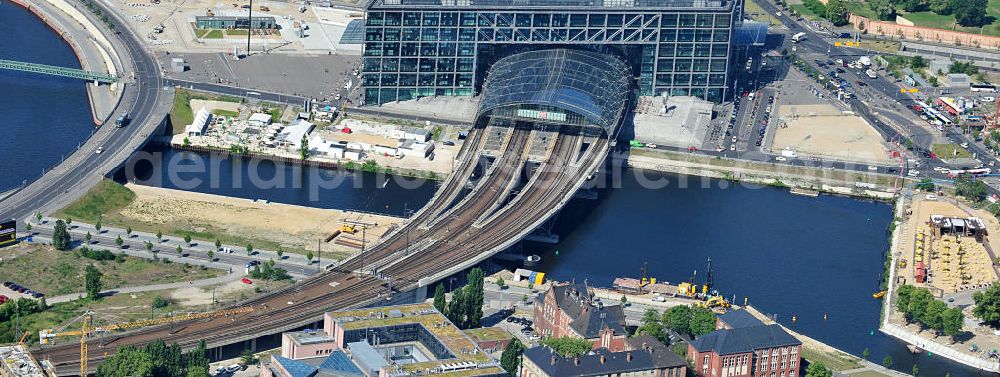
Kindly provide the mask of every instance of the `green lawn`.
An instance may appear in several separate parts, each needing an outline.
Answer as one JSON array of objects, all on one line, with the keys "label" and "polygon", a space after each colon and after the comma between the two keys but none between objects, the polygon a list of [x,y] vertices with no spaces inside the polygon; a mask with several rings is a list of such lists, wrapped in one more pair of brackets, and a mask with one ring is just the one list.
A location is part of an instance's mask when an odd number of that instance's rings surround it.
[{"label": "green lawn", "polygon": [[802,352],[801,357],[811,362],[820,362],[833,371],[840,371],[854,369],[861,366],[856,357],[841,354],[824,352],[804,345],[802,348]]},{"label": "green lawn", "polygon": [[770,26],[778,26],[782,24],[777,20],[774,16],[767,12],[762,8],[753,0],[748,0],[745,4],[745,13],[751,18],[758,21],[765,22],[769,23]]},{"label": "green lawn", "polygon": [[945,160],[955,158],[971,158],[972,156],[969,151],[956,144],[932,144],[932,152],[940,158]]},{"label": "green lawn", "polygon": [[979,34],[984,34],[994,36],[1000,36],[1000,4],[1000,0],[988,0],[987,11],[987,15],[993,17],[994,21],[993,23],[982,28],[978,27],[963,27],[955,25],[955,17],[952,15],[939,15],[929,11],[910,13],[900,10],[899,14],[916,25],[920,26],[950,30]]},{"label": "green lawn", "polygon": [[239,116],[239,112],[220,109],[215,109],[210,112],[214,115],[235,118]]},{"label": "green lawn", "polygon": [[194,99],[222,101],[226,102],[241,103],[242,99],[237,97],[198,93],[183,89],[178,89],[175,91],[174,102],[170,114],[170,118],[172,130],[172,134],[179,134],[184,132],[184,127],[193,122],[194,116],[193,110],[190,105],[190,100]]},{"label": "green lawn", "polygon": [[798,14],[807,19],[816,20],[820,18],[820,17],[803,4],[790,4],[790,7],[795,10]]},{"label": "green lawn", "polygon": [[105,179],[83,196],[54,215],[59,218],[70,218],[84,222],[91,223],[95,223],[102,215],[116,211],[126,206],[136,197],[132,191],[120,184],[111,180]]},{"label": "green lawn", "polygon": [[226,34],[230,36],[244,36],[248,35],[248,31],[244,29],[230,29],[226,31]]},{"label": "green lawn", "polygon": [[211,39],[221,39],[225,36],[223,31],[218,29],[213,29],[204,34],[202,38]]}]

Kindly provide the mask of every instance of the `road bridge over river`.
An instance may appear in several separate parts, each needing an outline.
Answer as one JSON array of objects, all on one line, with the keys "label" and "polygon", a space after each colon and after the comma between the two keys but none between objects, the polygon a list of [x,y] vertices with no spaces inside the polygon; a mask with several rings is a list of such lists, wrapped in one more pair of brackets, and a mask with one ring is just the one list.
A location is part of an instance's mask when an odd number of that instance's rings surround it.
[{"label": "road bridge over river", "polygon": [[[409,295],[411,300],[423,299],[428,285],[471,266],[519,241],[558,211],[603,164],[629,99],[632,82],[626,65],[613,57],[591,52],[565,50],[543,50],[512,55],[495,63],[487,80],[477,119],[457,158],[455,170],[432,200],[405,224],[373,248],[295,286],[242,303],[255,308],[254,312],[139,330],[120,334],[105,334],[91,341],[89,357],[93,368],[119,346],[161,340],[189,348],[204,339],[209,347],[223,346],[312,324],[326,311],[383,303],[391,296]],[[71,341],[35,352],[37,357],[51,360],[61,374],[77,373],[80,343]]]}]

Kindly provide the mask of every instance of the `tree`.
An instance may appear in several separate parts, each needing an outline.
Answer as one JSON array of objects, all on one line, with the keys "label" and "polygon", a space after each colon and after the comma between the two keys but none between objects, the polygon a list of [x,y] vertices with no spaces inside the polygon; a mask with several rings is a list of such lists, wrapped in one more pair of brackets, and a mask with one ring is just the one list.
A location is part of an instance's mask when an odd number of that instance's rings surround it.
[{"label": "tree", "polygon": [[909,12],[919,12],[925,10],[929,7],[929,0],[898,0],[898,5],[906,11]]},{"label": "tree", "polygon": [[628,305],[628,301],[627,297],[623,294],[620,300],[622,307],[627,307]]},{"label": "tree", "polygon": [[894,20],[896,13],[894,5],[888,0],[870,0],[868,4],[869,8],[874,12],[879,20],[888,21]]},{"label": "tree", "polygon": [[88,231],[85,235],[85,240],[88,245],[91,244],[92,240],[92,234]]},{"label": "tree", "polygon": [[925,178],[916,184],[915,187],[918,190],[929,192],[935,192],[935,186],[931,178]]},{"label": "tree", "polygon": [[276,252],[280,260],[281,259],[282,259],[284,252],[283,248],[279,246]]},{"label": "tree", "polygon": [[883,358],[882,362],[882,366],[883,366],[890,369],[893,364],[893,360],[891,356],[887,355]]},{"label": "tree", "polygon": [[942,313],[947,309],[947,305],[941,301],[935,300],[931,300],[926,306],[920,320],[924,325],[939,332],[943,331]]},{"label": "tree", "polygon": [[[246,249],[248,256],[252,256],[253,255],[253,251],[254,249],[252,244],[248,244],[246,247]],[[311,261],[311,258],[310,259]]]},{"label": "tree", "polygon": [[455,325],[461,328],[464,327],[465,319],[465,299],[464,295],[465,287],[460,287],[452,292],[452,297],[447,306],[446,317]]},{"label": "tree", "polygon": [[691,334],[697,336],[703,335],[711,332],[715,330],[716,322],[716,315],[711,309],[696,307],[692,309],[691,324]]},{"label": "tree", "polygon": [[651,308],[644,311],[641,321],[641,325],[636,330],[636,335],[649,335],[663,342],[667,338],[666,333],[663,329],[663,325],[661,321],[661,314],[654,309]]},{"label": "tree", "polygon": [[25,226],[25,230],[30,234],[32,230],[32,224],[30,223],[26,223]]},{"label": "tree", "polygon": [[127,345],[118,349],[116,353],[99,365],[97,372],[97,376],[102,377],[152,377],[154,363],[151,355],[131,345]]},{"label": "tree", "polygon": [[307,251],[306,256],[308,265],[309,264],[311,264],[313,260],[314,256],[313,252],[311,251]]},{"label": "tree", "polygon": [[66,225],[71,228],[72,228],[72,219],[71,217],[67,217],[66,221]]},{"label": "tree", "polygon": [[207,255],[210,260],[210,261],[214,261],[214,251],[212,250],[208,250],[207,253]]},{"label": "tree", "polygon": [[841,0],[829,0],[826,7],[826,18],[832,22],[836,26],[842,26],[848,24],[849,10],[846,3]]},{"label": "tree", "polygon": [[684,305],[677,305],[667,310],[663,315],[663,323],[672,330],[680,334],[691,334],[691,307]]},{"label": "tree", "polygon": [[94,226],[96,231],[98,231],[100,234],[102,226],[100,220],[98,220],[95,224]]},{"label": "tree", "polygon": [[[500,357],[501,367],[508,372],[508,377],[516,377],[520,368],[520,360],[524,350],[524,346],[517,338],[513,338],[504,350]],[[441,285],[438,286],[443,288]]]},{"label": "tree", "polygon": [[964,314],[960,308],[954,307],[946,310],[941,314],[942,330],[945,335],[953,337],[962,332],[962,330],[964,319]]},{"label": "tree", "polygon": [[871,355],[870,349],[866,347],[863,351],[862,354],[863,359],[867,361]]},{"label": "tree", "polygon": [[952,0],[929,0],[929,7],[931,11],[939,15],[949,15],[952,11]]},{"label": "tree", "polygon": [[972,313],[982,321],[994,328],[1000,328],[1000,284],[994,283],[991,287],[984,291],[973,293],[973,299],[975,303]]},{"label": "tree", "polygon": [[256,361],[254,355],[252,351],[248,349],[245,349],[242,353],[240,357],[242,365],[247,365],[247,366],[255,364]]},{"label": "tree", "polygon": [[159,230],[157,230],[156,237],[158,241],[158,242],[162,242],[162,236],[163,236],[161,231]]},{"label": "tree", "polygon": [[811,362],[806,370],[805,377],[832,377],[832,371],[827,368],[823,363],[816,361],[818,362]]},{"label": "tree", "polygon": [[479,267],[471,269],[467,276],[466,293],[465,301],[466,307],[466,328],[478,328],[482,319],[483,314],[482,310],[484,299],[484,273]]},{"label": "tree", "polygon": [[42,220],[43,216],[41,212],[36,212],[35,215],[36,221],[40,223]]},{"label": "tree", "polygon": [[905,313],[911,321],[916,320],[918,321],[924,318],[926,318],[924,314],[930,302],[934,300],[930,292],[925,289],[918,289],[911,295],[909,304]]},{"label": "tree", "polygon": [[116,245],[120,250],[124,242],[120,235],[118,235],[115,241]]},{"label": "tree", "polygon": [[300,146],[299,150],[301,159],[304,161],[310,157],[310,151],[308,139],[306,134],[303,134],[300,142]]},{"label": "tree", "polygon": [[905,284],[898,287],[896,291],[897,296],[896,303],[896,308],[899,312],[906,313],[909,305],[909,300],[915,289],[912,285]]},{"label": "tree", "polygon": [[192,237],[188,234],[184,236],[184,240],[186,245],[189,246],[191,245]]},{"label": "tree", "polygon": [[917,376],[919,373],[919,369],[917,365],[915,364],[913,364],[911,369],[911,373],[913,376]]},{"label": "tree", "polygon": [[506,285],[504,279],[500,277],[499,276],[495,282],[495,283],[499,288],[503,289]]},{"label": "tree", "polygon": [[88,265],[85,270],[85,286],[88,297],[91,300],[98,300],[102,284],[101,280],[102,276],[102,273],[92,265]]},{"label": "tree", "polygon": [[54,227],[52,242],[53,247],[58,250],[62,251],[69,250],[71,243],[71,238],[67,230],[66,223],[62,220],[57,220]]},{"label": "tree", "polygon": [[566,357],[573,356],[581,356],[593,349],[593,343],[585,339],[576,338],[565,336],[563,337],[549,337],[543,340],[542,344],[550,348],[555,352]]},{"label": "tree", "polygon": [[910,66],[914,69],[920,69],[927,68],[928,66],[928,60],[919,55],[915,55],[910,58]]},{"label": "tree", "polygon": [[126,233],[129,238],[131,238],[131,233],[132,235],[133,230],[129,225],[126,230]]},{"label": "tree", "polygon": [[179,245],[177,245],[175,251],[176,249],[177,254],[181,255],[183,252],[183,250],[181,246]]},{"label": "tree", "polygon": [[146,241],[145,246],[148,252],[153,252],[153,248],[154,246],[152,242],[148,241]]},{"label": "tree", "polygon": [[215,246],[216,250],[222,249],[221,248],[221,244],[222,246],[221,240],[217,239],[215,241]]},{"label": "tree", "polygon": [[988,18],[986,13],[987,9],[987,0],[961,0],[952,2],[952,10],[957,23],[962,26],[981,26],[985,24]]},{"label": "tree", "polygon": [[441,283],[439,283],[436,288],[435,291],[433,303],[434,306],[439,312],[444,313],[447,305],[446,300],[445,289]]}]

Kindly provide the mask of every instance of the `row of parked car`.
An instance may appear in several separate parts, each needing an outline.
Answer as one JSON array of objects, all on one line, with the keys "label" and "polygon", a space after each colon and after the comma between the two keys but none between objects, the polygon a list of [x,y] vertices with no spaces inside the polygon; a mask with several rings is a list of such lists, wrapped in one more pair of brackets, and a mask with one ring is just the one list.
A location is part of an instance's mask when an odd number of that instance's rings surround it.
[{"label": "row of parked car", "polygon": [[769,122],[770,115],[772,111],[774,102],[775,101],[774,96],[768,96],[768,104],[765,110],[765,112],[762,116],[761,123],[755,144],[758,147],[762,145],[765,133],[768,126]]},{"label": "row of parked car", "polygon": [[36,298],[44,297],[44,294],[32,290],[22,286],[21,285],[11,281],[4,281],[3,286],[14,291],[20,293]]}]

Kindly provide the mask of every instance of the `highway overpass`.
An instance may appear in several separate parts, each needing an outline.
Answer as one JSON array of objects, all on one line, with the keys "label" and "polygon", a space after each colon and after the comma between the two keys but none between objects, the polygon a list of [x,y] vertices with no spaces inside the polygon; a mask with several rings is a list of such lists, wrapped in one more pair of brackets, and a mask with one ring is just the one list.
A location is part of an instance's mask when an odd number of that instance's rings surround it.
[{"label": "highway overpass", "polygon": [[[425,297],[426,286],[469,267],[514,244],[556,213],[592,175],[602,167],[629,101],[633,84],[627,65],[613,57],[593,52],[561,50],[542,50],[513,55],[497,62],[488,77],[477,119],[459,153],[454,172],[428,204],[376,246],[317,276],[311,277],[296,285],[243,303],[256,309],[249,313],[148,328],[120,334],[105,334],[92,340],[88,351],[93,369],[119,346],[161,340],[190,348],[203,339],[211,349],[313,324],[327,311],[383,303],[390,299],[419,300]],[[65,338],[62,344],[36,351],[35,356],[52,361],[61,375],[78,373],[80,342]]]}]

